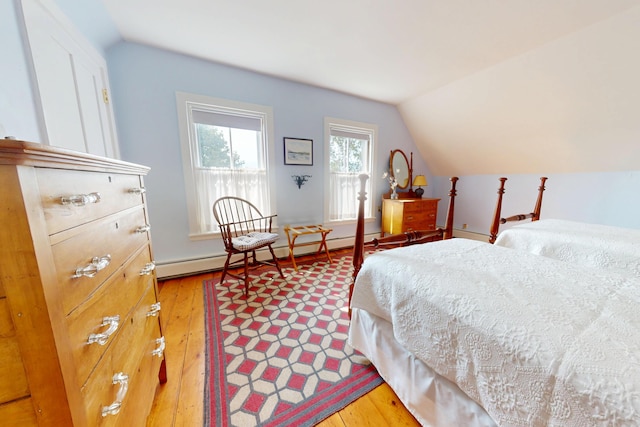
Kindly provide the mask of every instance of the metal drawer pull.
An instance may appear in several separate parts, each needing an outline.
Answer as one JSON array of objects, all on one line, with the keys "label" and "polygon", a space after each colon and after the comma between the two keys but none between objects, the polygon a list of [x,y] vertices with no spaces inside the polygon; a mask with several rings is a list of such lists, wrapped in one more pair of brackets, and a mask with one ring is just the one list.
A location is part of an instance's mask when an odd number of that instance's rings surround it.
[{"label": "metal drawer pull", "polygon": [[149,275],[155,270],[156,266],[154,262],[149,262],[151,263],[147,263],[142,269],[141,268],[140,275]]},{"label": "metal drawer pull", "polygon": [[111,335],[119,328],[120,315],[110,316],[104,317],[102,323],[99,327],[110,326],[105,332],[96,334],[94,333],[90,334],[88,340],[87,344],[97,343],[100,345],[105,345]]},{"label": "metal drawer pull", "polygon": [[118,414],[121,408],[124,399],[128,389],[129,376],[121,372],[120,372],[115,374],[114,374],[112,382],[113,386],[119,384],[120,386],[116,396],[116,400],[111,404],[102,408],[102,417],[106,417],[108,415],[114,415]]},{"label": "metal drawer pull", "polygon": [[166,345],[164,336],[161,337],[157,339],[156,338],[156,343],[159,347],[152,351],[152,356],[157,356],[162,359],[165,348]]},{"label": "metal drawer pull", "polygon": [[146,189],[144,188],[130,188],[128,191],[129,193],[134,194],[140,195],[145,193],[146,191]]},{"label": "metal drawer pull", "polygon": [[150,229],[150,225],[146,224],[145,225],[137,227],[135,231],[137,233],[145,233],[149,231]]},{"label": "metal drawer pull", "polygon": [[61,204],[65,205],[84,206],[88,204],[94,204],[100,202],[101,198],[100,194],[96,192],[93,193],[77,195],[65,196],[61,197],[60,200]]},{"label": "metal drawer pull", "polygon": [[150,306],[151,310],[147,313],[147,317],[153,317],[158,316],[160,311],[161,311],[161,304],[160,302],[156,302]]},{"label": "metal drawer pull", "polygon": [[88,277],[93,277],[101,270],[105,268],[111,263],[111,257],[108,253],[107,255],[100,257],[94,257],[89,265],[82,267],[77,268],[72,278],[78,278],[83,276]]}]

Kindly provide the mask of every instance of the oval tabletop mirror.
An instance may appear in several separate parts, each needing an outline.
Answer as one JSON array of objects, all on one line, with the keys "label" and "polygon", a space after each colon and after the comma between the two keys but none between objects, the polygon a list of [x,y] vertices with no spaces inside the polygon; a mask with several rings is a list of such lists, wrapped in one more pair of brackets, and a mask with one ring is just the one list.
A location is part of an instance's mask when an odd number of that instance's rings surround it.
[{"label": "oval tabletop mirror", "polygon": [[405,189],[409,187],[411,180],[411,173],[412,175],[411,167],[407,158],[403,151],[397,149],[392,151],[391,150],[390,161],[390,172],[395,178],[398,184],[398,189]]}]

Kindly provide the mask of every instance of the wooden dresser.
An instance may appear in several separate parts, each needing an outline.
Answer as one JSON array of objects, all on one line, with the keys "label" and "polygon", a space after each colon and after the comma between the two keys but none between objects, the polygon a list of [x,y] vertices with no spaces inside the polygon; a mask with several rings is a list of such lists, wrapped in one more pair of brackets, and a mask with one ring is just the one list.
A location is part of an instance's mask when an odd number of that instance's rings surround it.
[{"label": "wooden dresser", "polygon": [[149,168],[129,163],[20,141],[0,140],[0,424],[27,426],[70,426],[145,425],[158,383],[167,380],[157,290],[143,180]]},{"label": "wooden dresser", "polygon": [[381,236],[388,234],[400,234],[408,231],[421,230],[433,230],[436,228],[437,208],[439,199],[432,199],[428,198],[420,199],[388,199],[384,198],[382,205],[382,225]]}]

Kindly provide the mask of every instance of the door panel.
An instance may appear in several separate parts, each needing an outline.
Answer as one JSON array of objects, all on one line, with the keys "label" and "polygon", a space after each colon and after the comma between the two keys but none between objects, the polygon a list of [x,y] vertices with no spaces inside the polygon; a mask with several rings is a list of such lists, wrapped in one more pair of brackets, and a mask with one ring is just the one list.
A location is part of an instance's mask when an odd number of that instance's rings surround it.
[{"label": "door panel", "polygon": [[105,86],[100,83],[100,70],[91,64],[81,60],[82,58],[76,58],[76,86],[78,90],[79,100],[85,137],[87,152],[103,156],[107,155],[105,148],[105,135],[101,110],[101,104],[104,102],[102,96],[102,88]]},{"label": "door panel", "polygon": [[61,147],[103,156],[118,157],[118,152],[116,134],[111,105],[103,96],[103,90],[108,91],[107,69],[106,62],[99,53],[71,24],[51,0],[21,0],[30,49],[35,73],[37,90],[44,119],[44,125],[49,145]]}]

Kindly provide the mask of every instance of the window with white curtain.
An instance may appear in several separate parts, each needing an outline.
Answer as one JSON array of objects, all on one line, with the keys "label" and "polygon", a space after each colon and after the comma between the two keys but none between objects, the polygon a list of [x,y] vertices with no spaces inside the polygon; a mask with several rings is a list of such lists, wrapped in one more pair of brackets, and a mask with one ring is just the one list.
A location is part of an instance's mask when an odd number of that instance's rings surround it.
[{"label": "window with white curtain", "polygon": [[271,107],[243,103],[197,95],[178,92],[176,96],[180,129],[189,216],[190,234],[193,237],[210,235],[219,231],[212,213],[212,204],[221,196],[235,196],[248,200],[266,215],[273,212],[272,202],[275,197],[269,171],[273,166],[272,128],[273,118]]},{"label": "window with white curtain", "polygon": [[377,126],[369,124],[330,118],[325,118],[325,131],[326,147],[325,158],[327,159],[325,171],[327,177],[326,194],[328,202],[325,206],[325,222],[352,221],[357,218],[358,201],[357,199],[360,187],[359,175],[365,173],[369,175],[366,186],[367,198],[365,205],[365,218],[373,218],[371,198],[371,173],[373,161],[374,145],[377,138]]}]

